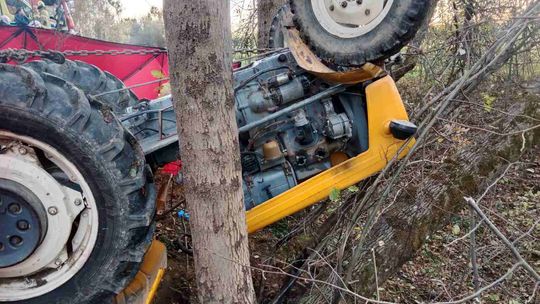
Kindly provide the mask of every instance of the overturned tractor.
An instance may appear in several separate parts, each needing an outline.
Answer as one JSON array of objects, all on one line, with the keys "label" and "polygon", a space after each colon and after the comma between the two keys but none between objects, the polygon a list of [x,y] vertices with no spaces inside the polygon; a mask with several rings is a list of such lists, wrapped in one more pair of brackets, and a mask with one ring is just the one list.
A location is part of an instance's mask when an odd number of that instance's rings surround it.
[{"label": "overturned tractor", "polygon": [[[60,60],[38,60],[19,65],[0,63],[0,302],[20,303],[104,303],[112,301],[132,303],[151,297],[162,272],[163,250],[153,239],[156,192],[152,177],[153,170],[178,158],[178,137],[171,96],[141,101],[114,76],[82,61]],[[239,133],[245,204],[249,232],[254,232],[326,198],[334,188],[343,189],[381,171],[390,159],[402,156],[414,142],[415,126],[410,122],[394,82],[383,69],[369,62],[380,62],[394,54],[412,38],[424,20],[429,0],[385,1],[347,1],[347,6],[335,6],[332,1],[291,0],[291,11],[286,9],[277,32],[270,36],[288,46],[234,72],[234,90]]]}]

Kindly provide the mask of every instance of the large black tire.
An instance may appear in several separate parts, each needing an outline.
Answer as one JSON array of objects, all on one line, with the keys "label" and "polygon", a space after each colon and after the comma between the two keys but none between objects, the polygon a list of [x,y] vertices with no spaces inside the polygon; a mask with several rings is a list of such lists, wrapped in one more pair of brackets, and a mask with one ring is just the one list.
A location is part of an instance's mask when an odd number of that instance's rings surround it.
[{"label": "large black tire", "polygon": [[46,73],[39,74],[29,68],[0,64],[0,129],[37,139],[55,148],[75,165],[84,177],[95,197],[99,221],[99,230],[95,246],[85,265],[68,281],[56,289],[42,296],[18,302],[18,304],[71,303],[110,303],[114,295],[121,291],[136,273],[152,238],[154,228],[155,192],[151,174],[147,168],[142,150],[131,134],[127,132],[107,107],[98,102],[89,102],[82,91],[69,82]]},{"label": "large black tire", "polygon": [[[97,95],[106,92],[117,90],[125,89],[123,82],[113,75],[100,69],[93,65],[80,61],[76,61],[66,60],[65,63],[59,64],[49,60],[42,60],[26,63],[25,66],[34,70],[39,73],[47,73],[61,78],[73,84],[80,89],[86,94],[91,95]],[[129,90],[122,91],[108,94],[102,96],[96,97],[97,100],[111,107],[115,113],[123,113],[126,108],[137,104],[139,99]]]},{"label": "large black tire", "polygon": [[272,49],[281,48],[285,47],[285,41],[283,31],[283,19],[287,11],[291,8],[286,4],[280,8],[274,17],[271,24],[269,34],[269,39],[268,46]]},{"label": "large black tire", "polygon": [[427,16],[430,6],[433,5],[432,0],[395,0],[387,15],[377,27],[362,36],[351,38],[341,38],[333,35],[323,28],[316,18],[312,8],[311,0],[290,0],[291,9],[294,15],[293,19],[301,34],[302,38],[318,56],[329,64],[348,67],[353,66],[359,66],[367,62],[376,62],[386,59],[395,54],[413,38]]}]

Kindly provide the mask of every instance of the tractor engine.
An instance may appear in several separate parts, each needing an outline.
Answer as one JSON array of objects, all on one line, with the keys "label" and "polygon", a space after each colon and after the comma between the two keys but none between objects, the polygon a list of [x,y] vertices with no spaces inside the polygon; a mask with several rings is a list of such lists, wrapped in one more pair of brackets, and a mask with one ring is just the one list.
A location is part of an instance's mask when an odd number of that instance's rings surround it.
[{"label": "tractor engine", "polygon": [[[366,150],[368,146],[367,124],[364,98],[362,88],[352,89],[341,89],[335,94],[320,94],[333,89],[331,85],[323,82],[301,69],[289,51],[284,51],[255,62],[248,66],[234,72],[234,88],[237,123],[240,132],[239,136],[243,177],[243,186],[246,211],[290,189],[298,184],[339,163]],[[150,164],[158,166],[167,161],[177,159],[178,153],[176,127],[171,97],[165,97],[160,99],[140,104],[128,109],[128,113],[120,119],[139,140]]]}]

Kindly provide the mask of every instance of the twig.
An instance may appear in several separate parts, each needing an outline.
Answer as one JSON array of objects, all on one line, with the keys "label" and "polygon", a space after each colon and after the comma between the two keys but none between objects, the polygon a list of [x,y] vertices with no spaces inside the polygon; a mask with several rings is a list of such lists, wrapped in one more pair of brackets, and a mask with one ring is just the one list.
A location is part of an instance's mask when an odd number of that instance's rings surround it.
[{"label": "twig", "polygon": [[380,295],[379,286],[378,275],[376,259],[376,256],[374,248],[372,248],[371,251],[372,251],[372,255],[373,261],[375,278],[376,288],[377,300],[380,300]]},{"label": "twig", "polygon": [[[478,291],[480,287],[479,280],[478,265],[476,249],[476,236],[475,229],[472,229],[470,235],[470,255],[471,263],[473,274],[473,284],[475,292],[479,292]],[[470,207],[471,218],[471,222],[474,226],[476,223],[476,217],[473,209],[471,208]]]},{"label": "twig", "polygon": [[496,286],[506,279],[507,278],[512,275],[517,268],[522,265],[521,263],[517,263],[512,266],[505,274],[490,284],[485,286],[474,293],[461,299],[455,301],[443,302],[437,302],[432,304],[457,304],[464,303],[471,300],[476,298],[482,294],[484,292]]},{"label": "twig", "polygon": [[492,231],[497,235],[499,239],[501,239],[506,246],[512,253],[514,256],[530,275],[538,282],[540,281],[540,276],[528,262],[524,259],[516,248],[504,235],[490,220],[485,214],[479,207],[476,203],[475,200],[469,197],[465,197],[465,199],[469,204],[476,212],[485,222]]},{"label": "twig", "polygon": [[498,132],[475,126],[473,126],[442,118],[438,118],[439,120],[453,124],[475,130],[482,131],[501,136],[509,136],[516,135],[524,133],[540,128],[540,124],[521,130],[504,133]]},{"label": "twig", "polygon": [[530,296],[526,303],[530,303],[535,299],[537,290],[538,290],[539,285],[540,287],[540,282],[537,282],[535,285],[532,295]]}]

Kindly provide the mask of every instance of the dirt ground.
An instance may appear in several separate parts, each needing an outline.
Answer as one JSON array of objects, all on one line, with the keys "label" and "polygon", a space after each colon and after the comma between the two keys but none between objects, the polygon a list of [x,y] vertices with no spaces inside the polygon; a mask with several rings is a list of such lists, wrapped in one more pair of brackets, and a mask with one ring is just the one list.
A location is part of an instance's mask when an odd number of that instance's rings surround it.
[{"label": "dirt ground", "polygon": [[[380,299],[401,303],[411,303],[447,301],[473,292],[472,274],[469,256],[470,240],[465,236],[471,227],[471,218],[468,208],[454,215],[447,226],[430,237],[416,258],[405,265],[397,275],[379,288]],[[511,166],[506,174],[484,199],[481,206],[511,240],[517,240],[516,245],[528,260],[533,262],[535,267],[540,271],[540,226],[535,225],[540,217],[540,146],[531,151],[521,162]],[[183,209],[181,188],[175,188],[167,208],[177,205],[175,209],[161,217],[158,224],[157,238],[166,244],[168,249],[168,268],[157,295],[154,304],[196,303],[196,290],[194,278],[192,257],[182,251],[183,243],[189,243],[189,224],[187,220],[178,217],[177,211]],[[275,246],[279,239],[285,235],[289,226],[298,219],[289,218],[250,237],[251,259],[252,266],[265,265],[271,260],[291,260],[293,253],[302,247],[302,239],[297,240],[282,248]],[[484,225],[477,232],[476,236],[480,282],[483,287],[499,277],[515,262],[509,253]],[[506,303],[511,304],[540,303],[539,290],[531,297],[536,285],[525,272],[520,270],[516,274],[499,286],[485,293],[481,298],[483,303]],[[264,275],[254,272],[255,289],[260,302],[265,303],[264,299],[272,299],[279,291],[285,275]],[[301,213],[297,218],[303,218]]]}]

